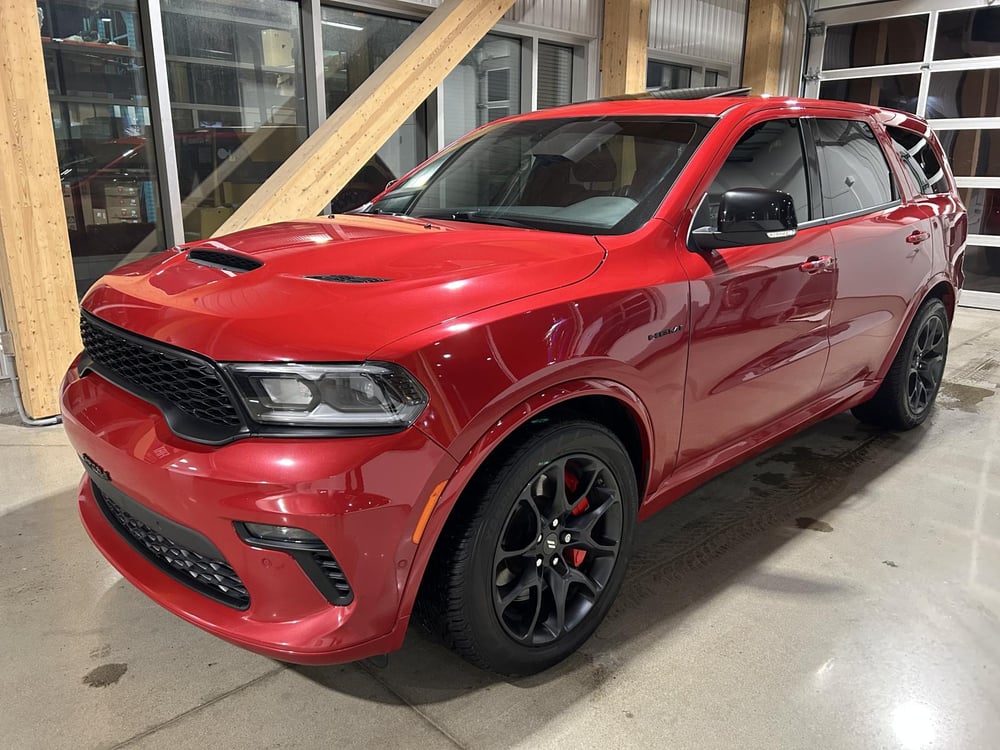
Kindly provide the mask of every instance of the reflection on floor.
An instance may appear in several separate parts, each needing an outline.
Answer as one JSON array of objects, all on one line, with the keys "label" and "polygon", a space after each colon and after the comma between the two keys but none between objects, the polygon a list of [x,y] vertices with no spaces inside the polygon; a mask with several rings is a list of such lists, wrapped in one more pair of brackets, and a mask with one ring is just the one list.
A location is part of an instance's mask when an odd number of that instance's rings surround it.
[{"label": "reflection on floor", "polygon": [[1000,313],[961,310],[956,320],[946,385],[929,425],[901,436],[863,430],[848,414],[831,419],[703,487],[641,527],[640,543],[621,599],[595,637],[567,663],[536,678],[507,681],[480,672],[415,633],[385,667],[371,662],[327,668],[288,667],[229,646],[169,615],[121,580],[90,544],[75,517],[73,485],[80,468],[58,429],[27,430],[0,419],[0,471],[5,487],[0,516],[0,626],[6,638],[0,657],[4,688],[0,732],[6,747],[247,747],[704,748],[995,748],[1000,732],[1000,402]]}]

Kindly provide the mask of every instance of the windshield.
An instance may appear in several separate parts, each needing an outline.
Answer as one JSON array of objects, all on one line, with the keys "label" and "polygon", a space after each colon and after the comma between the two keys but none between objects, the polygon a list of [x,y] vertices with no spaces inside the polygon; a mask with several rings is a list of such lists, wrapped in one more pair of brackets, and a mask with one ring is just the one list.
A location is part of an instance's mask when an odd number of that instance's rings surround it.
[{"label": "windshield", "polygon": [[531,119],[499,124],[446,151],[371,204],[362,208],[360,212],[404,215],[417,218],[443,219],[586,234],[621,234],[638,228],[652,216],[686,162],[711,126],[702,118],[629,117]]}]

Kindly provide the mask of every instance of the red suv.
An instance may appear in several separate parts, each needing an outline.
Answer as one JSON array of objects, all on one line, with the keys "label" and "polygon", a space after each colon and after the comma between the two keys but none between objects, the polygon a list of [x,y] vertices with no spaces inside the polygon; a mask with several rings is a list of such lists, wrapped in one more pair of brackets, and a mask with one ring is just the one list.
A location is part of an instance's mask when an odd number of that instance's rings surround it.
[{"label": "red suv", "polygon": [[458,653],[482,667],[510,674],[536,673],[566,657],[592,634],[616,597],[633,547],[635,525],[700,483],[815,421],[850,408],[863,421],[903,430],[924,422],[941,384],[966,235],[966,216],[939,144],[925,123],[907,114],[843,103],[769,98],[638,99],[577,104],[495,122],[456,142],[355,213],[267,226],[174,249],[106,276],[83,299],[83,351],[61,387],[65,427],[86,468],[79,496],[81,517],[94,542],[127,579],[173,613],[231,642],[284,661],[331,664],[399,649],[412,616],[438,627]]}]

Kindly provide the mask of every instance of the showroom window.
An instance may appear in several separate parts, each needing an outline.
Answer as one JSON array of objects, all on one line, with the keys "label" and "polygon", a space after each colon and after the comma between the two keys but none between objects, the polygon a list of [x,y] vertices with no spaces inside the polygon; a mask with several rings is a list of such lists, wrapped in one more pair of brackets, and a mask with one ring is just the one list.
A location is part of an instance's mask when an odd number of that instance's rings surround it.
[{"label": "showroom window", "polygon": [[989,129],[984,128],[975,130],[940,130],[936,131],[955,174],[968,175],[972,177],[985,177],[1000,178],[1000,129],[995,128]]},{"label": "showroom window", "polygon": [[691,87],[691,81],[692,67],[678,65],[650,60],[647,64],[647,88],[667,88],[674,89]]},{"label": "showroom window", "polygon": [[998,55],[997,46],[1000,42],[1000,8],[978,8],[942,13],[937,17],[937,30],[934,49],[934,60],[943,60]]},{"label": "showroom window", "polygon": [[152,131],[138,0],[118,2],[111,8],[80,0],[39,2],[39,19],[65,211],[78,290],[81,294],[97,279],[134,253],[144,254],[165,248]]},{"label": "showroom window", "polygon": [[442,86],[445,144],[450,143],[477,127],[505,116],[521,112],[521,40],[488,33],[445,79]]},{"label": "showroom window", "polygon": [[928,15],[883,19],[833,26],[827,30],[824,56],[826,69],[852,68],[921,61],[923,57],[928,24]]},{"label": "showroom window", "polygon": [[916,113],[920,82],[920,75],[901,75],[899,76],[873,77],[824,81],[820,87],[820,98],[871,104]]},{"label": "showroom window", "polygon": [[[38,0],[39,16],[71,245],[81,294],[95,280],[116,266],[177,244],[211,236],[330,114],[407,39],[430,10],[415,3],[405,10],[367,9],[362,4],[313,6],[296,0]],[[523,10],[518,21],[504,20],[501,33],[488,33],[331,202],[334,212],[360,204],[438,149],[479,126],[526,109],[553,107],[597,95],[596,64],[588,59],[600,26],[599,5],[588,4],[588,10]],[[682,58],[653,60],[656,85],[725,84],[731,76],[735,34],[742,33],[744,15],[739,0],[724,0],[727,17],[704,60],[687,36],[674,37],[675,23],[665,22],[655,55],[669,57],[677,44]]]},{"label": "showroom window", "polygon": [[[704,64],[702,61],[651,49],[650,53],[657,56],[647,60],[646,86],[647,90],[660,88],[673,89],[708,86],[712,87],[729,85],[732,78],[730,69],[722,69]],[[716,61],[714,65],[719,65],[723,61]]]},{"label": "showroom window", "polygon": [[[326,92],[326,116],[331,114],[420,26],[418,21],[347,9],[324,7],[321,15],[324,75]],[[331,209],[334,213],[355,208],[381,192],[389,181],[396,179],[428,157],[427,102],[417,108],[340,193],[332,198]]]},{"label": "showroom window", "polygon": [[710,87],[721,86],[725,86],[729,85],[729,75],[726,73],[721,71],[706,69],[704,75],[704,85]]},{"label": "showroom window", "polygon": [[537,108],[542,109],[571,103],[574,77],[574,50],[570,47],[541,42],[538,45],[537,70]]},{"label": "showroom window", "polygon": [[[813,27],[820,34],[810,47],[805,95],[882,105],[911,112],[928,119],[939,138],[969,212],[969,238],[964,260],[965,284],[960,299],[961,303],[1000,308],[1000,134],[1000,13],[1000,9],[967,0],[939,0],[940,10],[886,19],[878,16],[906,10],[904,4],[876,4],[816,12]],[[915,163],[908,163],[922,189],[933,193],[944,189],[942,178],[936,178],[934,151],[917,144],[906,148]]]},{"label": "showroom window", "polygon": [[281,164],[307,136],[303,88],[301,38],[298,4],[289,0],[228,0],[219,3],[200,0],[162,0],[164,40],[185,240],[209,237]]}]

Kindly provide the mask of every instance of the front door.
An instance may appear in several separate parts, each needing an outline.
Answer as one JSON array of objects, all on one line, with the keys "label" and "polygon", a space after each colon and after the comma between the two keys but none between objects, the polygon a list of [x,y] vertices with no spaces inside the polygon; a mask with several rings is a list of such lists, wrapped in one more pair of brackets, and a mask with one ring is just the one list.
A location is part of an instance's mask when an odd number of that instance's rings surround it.
[{"label": "front door", "polygon": [[691,335],[678,466],[742,441],[752,433],[801,408],[817,396],[829,352],[828,329],[835,283],[834,251],[829,231],[821,222],[813,223],[814,196],[804,157],[801,123],[795,119],[773,119],[749,124],[729,152],[707,189],[694,217],[693,228],[715,224],[719,197],[729,189],[751,187],[784,191],[792,196],[801,229],[794,238],[776,243],[706,252],[680,252],[691,284]]}]

